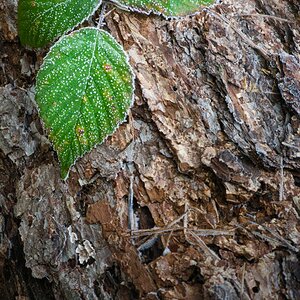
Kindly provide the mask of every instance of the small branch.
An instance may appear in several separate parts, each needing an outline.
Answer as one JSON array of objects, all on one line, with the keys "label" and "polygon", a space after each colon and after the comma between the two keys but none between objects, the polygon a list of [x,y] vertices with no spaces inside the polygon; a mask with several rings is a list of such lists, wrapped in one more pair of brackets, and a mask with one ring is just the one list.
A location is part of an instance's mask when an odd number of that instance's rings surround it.
[{"label": "small branch", "polygon": [[101,9],[101,11],[99,15],[99,19],[97,27],[99,29],[103,27],[105,25],[104,20],[106,16],[105,12],[106,14],[107,3],[103,3]]},{"label": "small branch", "polygon": [[237,227],[245,230],[251,234],[260,238],[270,243],[271,243],[284,246],[292,251],[296,252],[294,253],[299,253],[299,249],[298,248],[294,246],[285,239],[275,232],[267,227],[261,224],[257,223],[253,221],[249,221],[249,223],[254,225],[259,226],[265,231],[271,234],[274,238],[272,238],[262,233],[257,232],[259,231],[251,230],[247,229],[245,226],[237,225]]},{"label": "small branch", "polygon": [[136,249],[139,251],[143,251],[148,249],[152,247],[158,239],[158,235],[156,234],[152,237],[151,237],[148,239]]},{"label": "small branch", "polygon": [[284,142],[282,142],[282,145],[286,146],[293,149],[298,150],[300,149],[299,146],[297,146]]},{"label": "small branch", "polygon": [[273,55],[266,50],[262,47],[259,46],[255,43],[245,34],[240,30],[233,25],[227,18],[220,14],[216,12],[214,12],[209,9],[203,9],[206,11],[211,15],[216,18],[222,21],[233,29],[248,45],[254,49],[258,50],[262,55],[264,58],[268,59]]},{"label": "small branch", "polygon": [[[156,227],[149,229],[144,229],[132,230],[131,233],[133,237],[139,237],[152,235],[157,234],[167,234],[171,232],[174,232],[187,230],[186,228],[182,226],[174,227],[170,227],[166,226],[168,227]],[[188,231],[193,231],[196,235],[205,237],[206,236],[213,236],[226,235],[233,236],[234,234],[234,230],[236,229],[224,230],[218,230],[190,228],[188,228]]]},{"label": "small branch", "polygon": [[241,15],[236,15],[232,17],[239,18],[241,18],[246,17],[246,18],[250,17],[250,18],[254,17],[258,17],[272,19],[277,21],[289,23],[294,24],[296,23],[293,21],[288,20],[283,18],[269,15],[261,14],[239,14]]},{"label": "small branch", "polygon": [[186,235],[186,230],[188,227],[188,216],[189,208],[187,200],[185,203],[185,215],[183,219],[184,235]]},{"label": "small branch", "polygon": [[244,291],[245,279],[245,272],[246,264],[244,263],[242,268],[242,272],[241,285],[240,296],[240,300],[243,300]]},{"label": "small branch", "polygon": [[105,2],[111,3],[112,4],[118,8],[124,11],[130,12],[129,8],[128,7],[124,5],[119,3],[118,1],[114,0],[106,0]]},{"label": "small branch", "polygon": [[133,191],[133,185],[134,177],[133,173],[130,177],[129,195],[128,198],[128,223],[130,230],[136,229],[135,226],[134,218],[133,201],[134,194]]},{"label": "small branch", "polygon": [[279,194],[279,201],[282,201],[284,197],[284,172],[283,159],[281,156],[280,161],[280,177]]},{"label": "small branch", "polygon": [[115,9],[116,8],[113,8],[107,12],[104,16],[104,18],[105,18],[112,13]]},{"label": "small branch", "polygon": [[190,239],[187,241],[193,245],[199,245],[202,250],[208,255],[212,257],[217,261],[221,260],[220,259],[214,251],[210,249],[200,237],[193,232],[189,230],[188,233],[189,234],[195,239],[196,243],[193,243]]}]

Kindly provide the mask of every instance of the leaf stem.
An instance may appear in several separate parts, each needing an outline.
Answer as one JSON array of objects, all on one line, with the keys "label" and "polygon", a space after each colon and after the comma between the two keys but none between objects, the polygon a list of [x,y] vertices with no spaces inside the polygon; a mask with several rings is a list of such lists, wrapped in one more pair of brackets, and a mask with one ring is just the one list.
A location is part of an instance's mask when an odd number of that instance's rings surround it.
[{"label": "leaf stem", "polygon": [[104,20],[106,15],[105,14],[107,6],[107,3],[103,3],[101,9],[101,11],[99,15],[99,19],[97,27],[99,29],[103,27],[105,25]]}]

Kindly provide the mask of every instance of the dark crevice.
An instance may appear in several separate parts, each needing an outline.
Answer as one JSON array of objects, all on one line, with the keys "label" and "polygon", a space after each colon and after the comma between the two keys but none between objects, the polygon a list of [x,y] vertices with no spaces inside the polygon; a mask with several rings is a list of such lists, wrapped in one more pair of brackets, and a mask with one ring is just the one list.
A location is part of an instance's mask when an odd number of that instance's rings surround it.
[{"label": "dark crevice", "polygon": [[1,195],[4,195],[4,201],[1,205],[0,210],[1,216],[3,217],[2,230],[0,237],[0,245],[1,249],[0,256],[0,300],[10,300],[24,297],[24,298],[32,300],[50,300],[55,299],[52,289],[52,284],[46,279],[37,279],[32,276],[30,269],[25,267],[25,257],[23,249],[23,244],[18,229],[20,225],[20,220],[16,219],[13,212],[16,201],[15,189],[15,184],[20,176],[14,163],[12,163],[4,153],[0,151],[0,186],[2,185]]},{"label": "dark crevice", "polygon": [[100,286],[102,286],[103,290],[109,295],[110,295],[111,299],[120,300],[132,300],[139,299],[139,294],[137,290],[131,282],[127,282],[125,279],[126,276],[122,273],[120,266],[116,263],[113,263],[110,267],[106,269],[105,273],[102,275],[100,279],[94,282],[94,289],[97,296],[101,298],[101,294],[102,294]]},{"label": "dark crevice", "polygon": [[30,269],[25,267],[25,260],[23,250],[23,245],[20,236],[16,234],[11,240],[11,244],[12,246],[6,258],[0,260],[1,265],[0,270],[0,294],[2,300],[8,300],[15,299],[19,297],[25,297],[31,300],[50,300],[55,299],[52,288],[52,284],[46,278],[42,279],[38,279],[33,277]]},{"label": "dark crevice", "polygon": [[293,175],[294,183],[297,187],[300,187],[300,176],[297,176]]},{"label": "dark crevice", "polygon": [[196,284],[196,283],[200,284],[204,284],[205,282],[204,276],[201,273],[201,271],[199,267],[197,266],[193,266],[189,269],[191,269],[191,274],[187,281],[189,283],[191,283]]},{"label": "dark crevice", "polygon": [[[164,248],[160,238],[154,236],[149,238],[148,237],[139,239],[139,241],[137,241],[138,245],[142,247],[140,251],[141,255],[141,258],[144,263],[149,263],[161,256],[164,250]],[[139,228],[142,229],[154,228],[155,224],[154,220],[148,207],[144,206],[144,207],[139,206],[135,198],[134,200],[134,210],[139,219]]]}]

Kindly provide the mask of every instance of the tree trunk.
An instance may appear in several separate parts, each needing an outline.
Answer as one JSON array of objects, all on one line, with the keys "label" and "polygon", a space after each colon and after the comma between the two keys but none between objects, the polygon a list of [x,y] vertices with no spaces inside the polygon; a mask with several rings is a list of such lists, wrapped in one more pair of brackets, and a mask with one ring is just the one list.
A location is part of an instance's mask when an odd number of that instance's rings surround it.
[{"label": "tree trunk", "polygon": [[47,49],[34,51],[22,47],[18,41],[16,25],[16,0],[1,0],[0,5],[0,200],[1,206],[0,227],[0,285],[1,299],[256,299],[300,299],[299,227],[300,197],[300,65],[299,0],[226,0],[193,16],[174,20],[114,10],[106,18],[107,28],[125,48],[136,76],[135,102],[126,121],[113,136],[76,162],[66,183],[60,180],[58,160],[43,130],[34,100],[34,78]]}]

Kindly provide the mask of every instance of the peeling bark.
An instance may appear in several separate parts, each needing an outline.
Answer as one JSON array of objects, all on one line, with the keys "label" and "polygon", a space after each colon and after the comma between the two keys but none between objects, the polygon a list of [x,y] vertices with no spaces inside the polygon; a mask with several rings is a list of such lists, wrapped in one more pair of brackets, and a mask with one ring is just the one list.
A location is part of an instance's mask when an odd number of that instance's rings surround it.
[{"label": "peeling bark", "polygon": [[71,171],[67,182],[61,182],[57,158],[43,130],[34,100],[34,78],[46,51],[35,51],[23,48],[18,41],[16,26],[16,2],[11,0],[0,4],[0,199],[1,205],[0,228],[0,289],[4,299],[154,299],[300,299],[299,255],[300,167],[300,113],[300,64],[299,1],[226,0],[193,16],[177,20],[166,20],[158,16],[146,16],[114,10],[106,17],[107,28],[128,52],[136,77],[135,103],[125,124],[121,125],[115,134],[78,161]]}]

